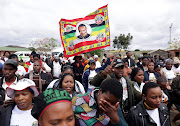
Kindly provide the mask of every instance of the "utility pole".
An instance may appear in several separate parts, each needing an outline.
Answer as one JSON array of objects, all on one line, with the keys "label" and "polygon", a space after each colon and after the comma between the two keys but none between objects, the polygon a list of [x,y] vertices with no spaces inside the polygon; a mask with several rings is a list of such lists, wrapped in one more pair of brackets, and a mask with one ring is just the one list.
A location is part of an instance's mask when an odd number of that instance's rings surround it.
[{"label": "utility pole", "polygon": [[172,22],[169,28],[170,28],[170,44],[171,42],[171,29],[173,24]]}]

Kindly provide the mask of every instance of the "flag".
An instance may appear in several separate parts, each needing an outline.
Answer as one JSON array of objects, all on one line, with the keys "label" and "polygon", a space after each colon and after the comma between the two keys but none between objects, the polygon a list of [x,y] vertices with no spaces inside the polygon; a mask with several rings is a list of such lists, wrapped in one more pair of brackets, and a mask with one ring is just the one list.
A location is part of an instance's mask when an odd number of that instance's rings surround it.
[{"label": "flag", "polygon": [[70,20],[65,19],[61,19],[59,23],[60,27],[60,35],[62,43],[64,50],[64,55],[65,57],[69,57],[84,53],[99,49],[106,48],[104,47],[110,46],[110,34],[109,25],[108,12],[107,5],[98,9],[87,16],[83,18],[79,18]]}]

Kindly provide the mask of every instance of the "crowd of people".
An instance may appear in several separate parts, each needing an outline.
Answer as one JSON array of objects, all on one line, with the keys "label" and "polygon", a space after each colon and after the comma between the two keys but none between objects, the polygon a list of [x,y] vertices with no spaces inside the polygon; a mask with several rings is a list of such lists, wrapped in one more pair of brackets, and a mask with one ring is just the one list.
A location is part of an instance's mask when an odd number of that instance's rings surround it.
[{"label": "crowd of people", "polygon": [[[0,126],[7,126],[74,126],[154,126],[171,126],[170,111],[174,111],[172,106],[175,106],[180,113],[180,65],[179,67],[180,61],[177,57],[165,59],[160,58],[157,56],[152,57],[144,56],[139,58],[137,63],[132,57],[132,53],[128,51],[125,58],[121,58],[121,54],[108,56],[105,53],[100,62],[98,55],[92,55],[88,54],[85,56],[80,55],[74,56],[73,60],[68,59],[63,56],[63,54],[55,55],[45,58],[33,51],[30,56],[30,60],[23,64],[16,54],[11,54],[6,50],[0,61]],[[172,121],[174,123],[180,119],[180,114],[177,114]]]}]

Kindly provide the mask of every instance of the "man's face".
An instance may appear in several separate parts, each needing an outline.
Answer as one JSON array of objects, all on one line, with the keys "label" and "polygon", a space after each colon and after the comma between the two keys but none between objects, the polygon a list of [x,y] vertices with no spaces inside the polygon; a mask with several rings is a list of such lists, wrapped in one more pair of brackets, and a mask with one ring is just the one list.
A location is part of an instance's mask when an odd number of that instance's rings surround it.
[{"label": "man's face", "polygon": [[41,60],[37,57],[32,58],[34,59],[34,62]]},{"label": "man's face", "polygon": [[85,37],[87,34],[87,28],[84,26],[82,26],[78,28],[79,32],[82,37]]},{"label": "man's face", "polygon": [[41,64],[37,61],[35,62],[34,63],[33,69],[35,73],[39,73],[41,68]]},{"label": "man's face", "polygon": [[91,63],[90,66],[90,70],[95,70],[96,64],[95,63]]},{"label": "man's face", "polygon": [[127,58],[130,58],[132,54],[130,53],[132,52],[128,52],[127,54]]},{"label": "man's face", "polygon": [[17,69],[16,69],[11,65],[5,65],[4,64],[3,69],[2,71],[5,78],[9,79],[15,76],[15,73]]},{"label": "man's face", "polygon": [[145,58],[142,60],[142,64],[145,66],[148,64],[148,60],[149,59]]},{"label": "man's face", "polygon": [[116,67],[114,68],[114,72],[117,78],[120,79],[123,75],[124,69],[123,71],[123,66],[119,66],[121,67]]},{"label": "man's face", "polygon": [[112,105],[114,106],[118,101],[120,99],[116,97],[108,91],[103,93],[101,92],[103,91],[99,90],[99,95],[97,100],[98,106],[98,108],[101,104],[100,101],[103,100],[107,101],[108,102]]},{"label": "man's face", "polygon": [[46,109],[42,115],[42,116],[38,123],[39,123],[40,126],[75,126],[75,120],[74,113],[72,109],[72,104],[69,102],[61,102],[54,104],[50,106],[50,107]]}]

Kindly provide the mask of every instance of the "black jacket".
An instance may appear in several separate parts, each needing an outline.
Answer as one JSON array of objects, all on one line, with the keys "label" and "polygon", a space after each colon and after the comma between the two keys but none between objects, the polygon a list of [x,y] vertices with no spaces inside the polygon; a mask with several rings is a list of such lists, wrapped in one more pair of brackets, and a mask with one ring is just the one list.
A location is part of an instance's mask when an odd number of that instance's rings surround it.
[{"label": "black jacket", "polygon": [[[75,80],[78,80],[81,84],[82,82],[82,76],[84,68],[84,66],[80,63],[79,62],[79,66],[78,68],[75,61],[74,63],[72,63],[74,75],[75,76]],[[76,74],[77,72],[79,75],[77,77]],[[80,75],[80,74],[81,74],[82,75]]]},{"label": "black jacket", "polygon": [[[52,80],[49,74],[47,73],[41,72],[40,75],[42,80],[46,80],[44,85],[42,87],[43,92],[45,90]],[[26,78],[30,79],[29,73],[27,74],[26,74],[24,78]]]},{"label": "black jacket", "polygon": [[[126,118],[126,120],[129,125],[130,126],[157,126],[157,125],[154,121],[149,115],[147,112],[143,102],[144,102],[143,99],[142,101],[137,104],[137,105],[132,107],[129,112]],[[159,114],[161,126],[171,126],[169,115],[167,108],[164,103],[161,103],[158,109],[159,110]]]},{"label": "black jacket", "polygon": [[[130,60],[130,66],[128,67],[132,67],[135,66],[135,62],[131,57]],[[125,58],[121,60],[125,63],[126,62],[128,62],[128,58]]]},{"label": "black jacket", "polygon": [[0,125],[3,126],[10,126],[10,121],[13,108],[14,108],[15,104],[12,104],[6,107],[1,108],[0,111]]}]

